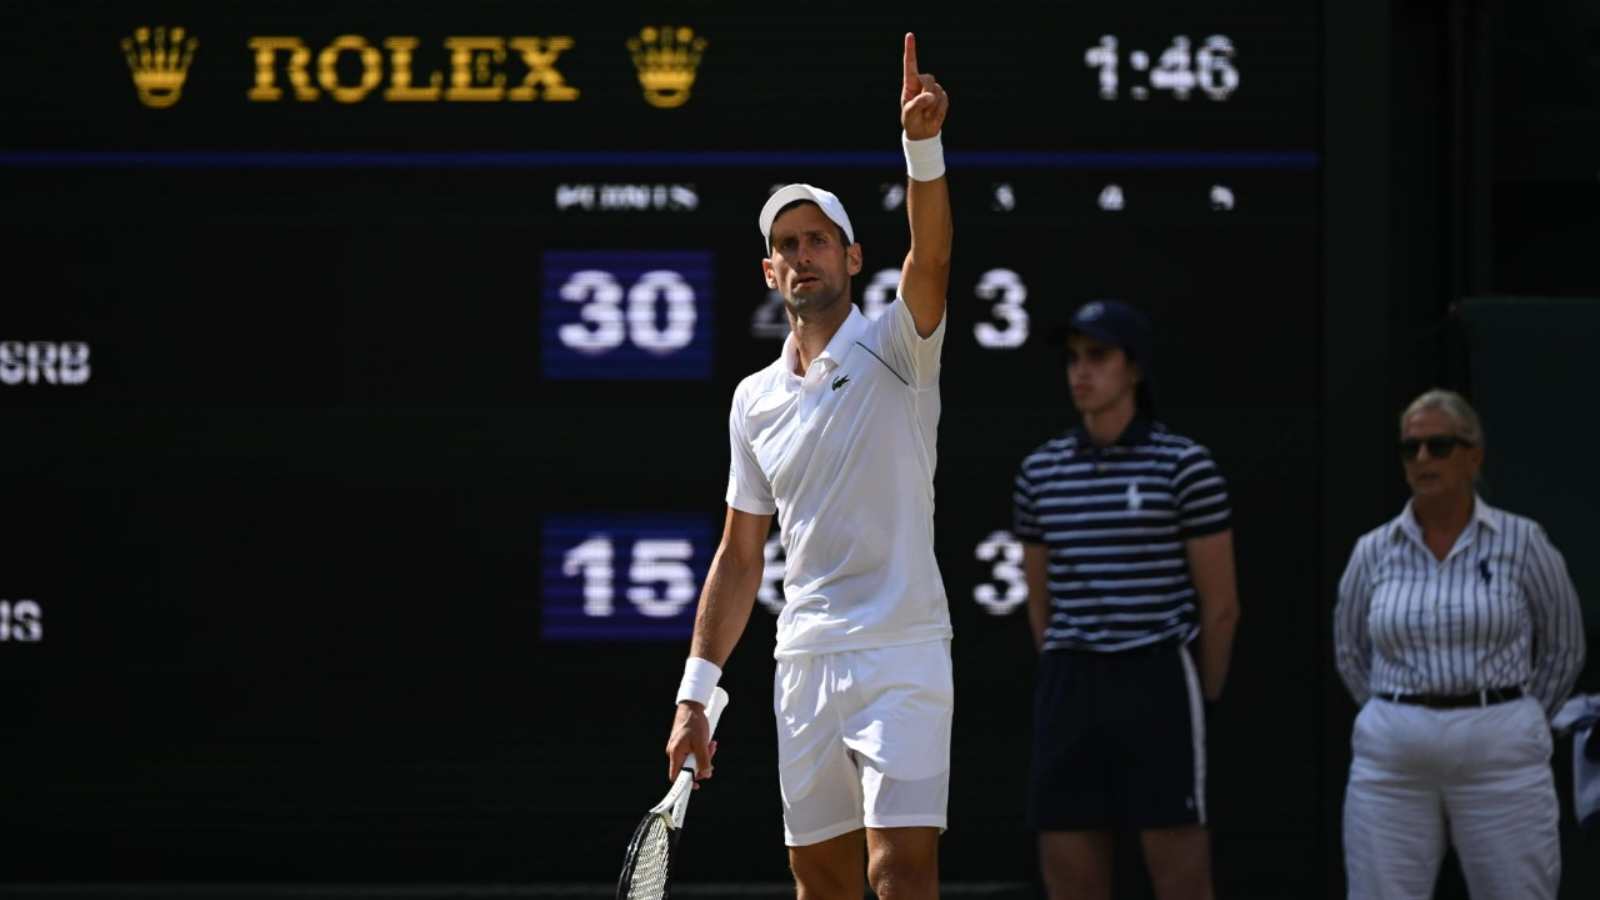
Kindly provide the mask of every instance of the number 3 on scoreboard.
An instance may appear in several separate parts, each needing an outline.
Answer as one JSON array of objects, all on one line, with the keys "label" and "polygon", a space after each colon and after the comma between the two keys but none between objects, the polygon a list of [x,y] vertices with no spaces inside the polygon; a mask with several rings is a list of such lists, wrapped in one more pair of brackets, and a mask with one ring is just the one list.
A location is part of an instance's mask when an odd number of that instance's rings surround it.
[{"label": "number 3 on scoreboard", "polygon": [[[992,563],[991,576],[993,583],[981,583],[974,588],[974,600],[991,615],[1003,616],[1022,606],[1027,600],[1028,590],[1022,565],[1024,554],[1022,544],[1006,530],[996,530],[977,545],[975,556],[981,562]],[[996,584],[1004,585],[1004,593],[997,589]]]},{"label": "number 3 on scoreboard", "polygon": [[994,303],[991,314],[1001,325],[990,322],[979,322],[974,325],[974,334],[980,346],[992,349],[1013,349],[1023,346],[1029,335],[1029,315],[1024,305],[1028,295],[1027,288],[1016,271],[997,267],[984,273],[975,289],[978,298]]}]

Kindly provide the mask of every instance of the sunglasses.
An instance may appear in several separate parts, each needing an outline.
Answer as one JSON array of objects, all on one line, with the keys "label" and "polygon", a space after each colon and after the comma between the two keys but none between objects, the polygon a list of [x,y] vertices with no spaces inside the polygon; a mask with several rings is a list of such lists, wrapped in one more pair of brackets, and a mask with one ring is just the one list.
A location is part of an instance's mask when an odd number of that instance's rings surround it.
[{"label": "sunglasses", "polygon": [[1434,459],[1442,459],[1451,455],[1457,446],[1472,447],[1472,442],[1453,435],[1441,435],[1422,438],[1412,438],[1404,439],[1399,442],[1400,454],[1403,460],[1414,460],[1418,458],[1420,449],[1425,446],[1430,457]]}]

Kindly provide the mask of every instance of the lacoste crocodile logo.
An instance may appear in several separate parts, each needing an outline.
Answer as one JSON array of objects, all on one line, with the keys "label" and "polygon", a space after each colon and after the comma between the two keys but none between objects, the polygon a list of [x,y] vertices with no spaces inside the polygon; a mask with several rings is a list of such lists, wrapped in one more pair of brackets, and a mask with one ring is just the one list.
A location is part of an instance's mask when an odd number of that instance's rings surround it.
[{"label": "lacoste crocodile logo", "polygon": [[845,375],[835,379],[832,383],[832,390],[836,391],[848,384],[851,381],[850,376]]}]

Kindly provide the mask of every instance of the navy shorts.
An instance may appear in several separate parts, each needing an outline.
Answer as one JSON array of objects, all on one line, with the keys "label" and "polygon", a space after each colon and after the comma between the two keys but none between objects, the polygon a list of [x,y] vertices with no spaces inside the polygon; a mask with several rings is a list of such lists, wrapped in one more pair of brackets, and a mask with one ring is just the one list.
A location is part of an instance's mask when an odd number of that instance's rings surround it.
[{"label": "navy shorts", "polygon": [[1028,808],[1028,824],[1036,831],[1110,830],[1119,827],[1149,829],[1206,823],[1206,766],[1204,707],[1197,671],[1186,647],[1166,642],[1158,646],[1113,653],[1059,650],[1046,651],[1040,658],[1034,705],[1034,739]]}]

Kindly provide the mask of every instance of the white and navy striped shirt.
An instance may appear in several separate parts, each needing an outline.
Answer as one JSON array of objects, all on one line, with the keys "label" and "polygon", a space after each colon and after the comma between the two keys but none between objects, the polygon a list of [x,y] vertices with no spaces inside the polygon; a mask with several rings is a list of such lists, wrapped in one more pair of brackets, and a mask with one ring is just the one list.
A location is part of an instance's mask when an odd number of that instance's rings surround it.
[{"label": "white and navy striped shirt", "polygon": [[1051,612],[1044,639],[1044,650],[1063,649],[1116,652],[1168,641],[1188,641],[1198,632],[1197,595],[1189,574],[1185,540],[1230,529],[1231,512],[1225,483],[1206,448],[1157,424],[1136,419],[1113,445],[1097,448],[1081,427],[1046,443],[1023,460],[1015,481],[1013,531],[1022,542],[1046,545]]},{"label": "white and navy striped shirt", "polygon": [[1584,663],[1585,637],[1579,600],[1563,559],[1536,522],[1492,507],[1475,497],[1473,517],[1442,563],[1425,546],[1422,531],[1409,503],[1400,516],[1358,539],[1340,585],[1334,617],[1336,665],[1354,700],[1362,704],[1373,694],[1418,693],[1461,695],[1492,688],[1519,687],[1531,694],[1552,715],[1569,693]]}]

